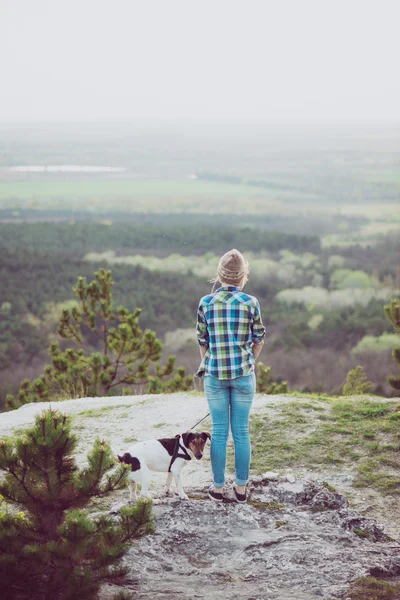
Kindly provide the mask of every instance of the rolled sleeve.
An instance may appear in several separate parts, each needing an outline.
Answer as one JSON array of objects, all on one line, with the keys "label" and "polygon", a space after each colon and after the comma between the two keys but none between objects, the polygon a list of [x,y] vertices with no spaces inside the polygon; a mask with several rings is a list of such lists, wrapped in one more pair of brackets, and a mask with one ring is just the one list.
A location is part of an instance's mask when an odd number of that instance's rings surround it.
[{"label": "rolled sleeve", "polygon": [[206,321],[202,306],[199,305],[197,313],[197,321],[196,330],[198,342],[200,346],[209,347],[209,335]]},{"label": "rolled sleeve", "polygon": [[256,345],[260,344],[263,342],[266,332],[266,330],[262,322],[260,307],[258,301],[255,306],[254,319],[252,325],[252,343]]}]

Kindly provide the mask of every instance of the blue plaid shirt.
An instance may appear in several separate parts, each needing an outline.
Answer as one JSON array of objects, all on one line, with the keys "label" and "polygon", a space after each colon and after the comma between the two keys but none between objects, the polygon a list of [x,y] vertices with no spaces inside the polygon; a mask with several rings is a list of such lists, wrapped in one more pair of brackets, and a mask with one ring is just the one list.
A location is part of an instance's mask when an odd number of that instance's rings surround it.
[{"label": "blue plaid shirt", "polygon": [[259,302],[255,297],[245,294],[237,286],[222,286],[214,293],[203,297],[200,301],[197,314],[197,335],[199,345],[206,347],[207,351],[196,374],[199,377],[210,375],[219,379],[233,379],[250,373],[255,367],[255,360],[251,344],[260,344],[265,336],[265,328],[262,322]]}]

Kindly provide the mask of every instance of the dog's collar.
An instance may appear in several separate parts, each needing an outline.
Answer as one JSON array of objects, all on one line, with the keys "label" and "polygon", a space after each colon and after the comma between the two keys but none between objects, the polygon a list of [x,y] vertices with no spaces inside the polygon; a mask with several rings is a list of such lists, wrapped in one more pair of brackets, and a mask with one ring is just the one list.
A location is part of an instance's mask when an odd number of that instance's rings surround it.
[{"label": "dog's collar", "polygon": [[[188,453],[186,448],[180,444],[180,440],[181,436],[179,434],[175,436],[176,438],[176,442],[173,453],[168,470],[169,473],[173,464],[177,457],[178,458],[182,458],[185,460],[189,460],[190,462],[191,458]],[[183,452],[184,453],[179,453],[180,448]]]}]

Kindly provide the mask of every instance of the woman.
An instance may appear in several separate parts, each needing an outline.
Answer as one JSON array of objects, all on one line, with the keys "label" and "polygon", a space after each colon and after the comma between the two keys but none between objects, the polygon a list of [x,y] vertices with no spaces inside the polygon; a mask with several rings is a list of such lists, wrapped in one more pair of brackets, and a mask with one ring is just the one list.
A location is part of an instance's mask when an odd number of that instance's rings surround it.
[{"label": "woman", "polygon": [[[248,426],[249,416],[256,385],[255,378],[255,362],[264,344],[265,329],[262,323],[259,302],[255,297],[245,294],[242,290],[248,278],[249,267],[242,254],[238,250],[234,249],[222,256],[219,262],[217,275],[212,281],[214,285],[211,293],[200,300],[197,317],[197,334],[202,362],[196,375],[204,378],[204,387],[212,421],[211,461],[214,483],[209,489],[209,498],[217,502],[222,502],[224,491],[227,443],[230,424],[234,441],[236,482],[234,490],[237,502],[246,503],[246,486],[249,473],[251,450]],[[221,283],[221,287],[214,291],[217,280]]]}]

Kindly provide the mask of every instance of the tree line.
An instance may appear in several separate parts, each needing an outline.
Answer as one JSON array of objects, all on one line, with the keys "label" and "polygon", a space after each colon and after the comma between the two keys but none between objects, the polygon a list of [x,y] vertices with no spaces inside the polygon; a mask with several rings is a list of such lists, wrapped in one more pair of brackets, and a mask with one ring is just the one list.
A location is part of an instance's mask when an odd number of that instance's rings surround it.
[{"label": "tree line", "polygon": [[200,254],[211,250],[215,252],[224,252],[231,247],[239,247],[243,251],[264,251],[275,252],[287,248],[294,252],[320,252],[320,241],[318,236],[294,234],[277,231],[265,231],[251,227],[235,228],[220,226],[210,226],[196,222],[196,217],[191,215],[192,225],[172,225],[168,227],[160,225],[127,224],[121,223],[106,224],[85,222],[63,223],[47,223],[43,222],[27,223],[0,223],[0,249],[17,250],[23,248],[31,252],[61,252],[65,255],[76,256],[92,251],[111,249],[123,252],[139,250],[180,252]]}]

